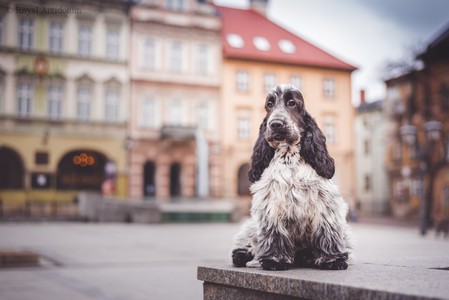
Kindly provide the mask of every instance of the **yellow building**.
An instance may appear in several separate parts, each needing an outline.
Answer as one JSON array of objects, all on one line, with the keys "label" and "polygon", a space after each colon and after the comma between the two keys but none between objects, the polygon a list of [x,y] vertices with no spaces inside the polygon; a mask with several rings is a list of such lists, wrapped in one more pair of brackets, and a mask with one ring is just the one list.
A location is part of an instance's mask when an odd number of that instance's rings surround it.
[{"label": "yellow building", "polygon": [[249,184],[247,177],[252,149],[258,135],[259,126],[265,114],[264,105],[267,92],[279,83],[290,83],[298,87],[304,95],[306,108],[317,121],[327,139],[328,148],[336,163],[336,172],[334,179],[340,187],[342,193],[348,200],[352,197],[355,179],[354,172],[354,110],[351,100],[351,72],[357,68],[336,58],[267,19],[264,14],[265,1],[253,1],[250,9],[246,10],[223,7],[219,7],[223,25],[222,33],[223,55],[223,65],[221,95],[222,152],[224,157],[223,172],[225,197],[247,196]]},{"label": "yellow building", "polygon": [[[127,157],[124,143],[126,136],[126,122],[128,115],[128,107],[126,93],[129,88],[127,65],[128,21],[126,5],[119,2],[110,2],[106,8],[101,1],[80,2],[76,1],[50,1],[36,5],[35,1],[3,1],[4,10],[0,15],[0,141],[0,198],[5,205],[30,201],[68,201],[73,199],[79,190],[101,191],[117,195],[127,195]],[[115,189],[110,189],[104,184],[107,179],[116,179]]]}]

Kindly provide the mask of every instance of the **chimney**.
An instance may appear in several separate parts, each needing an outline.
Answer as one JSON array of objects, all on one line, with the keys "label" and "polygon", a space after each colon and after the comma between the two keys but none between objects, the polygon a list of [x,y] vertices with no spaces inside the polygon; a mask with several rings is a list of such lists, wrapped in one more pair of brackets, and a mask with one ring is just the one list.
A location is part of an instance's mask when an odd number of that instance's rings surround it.
[{"label": "chimney", "polygon": [[365,95],[365,91],[366,90],[362,89],[360,91],[360,104],[362,105],[366,103]]},{"label": "chimney", "polygon": [[250,0],[250,9],[264,16],[266,16],[268,3],[268,0]]}]

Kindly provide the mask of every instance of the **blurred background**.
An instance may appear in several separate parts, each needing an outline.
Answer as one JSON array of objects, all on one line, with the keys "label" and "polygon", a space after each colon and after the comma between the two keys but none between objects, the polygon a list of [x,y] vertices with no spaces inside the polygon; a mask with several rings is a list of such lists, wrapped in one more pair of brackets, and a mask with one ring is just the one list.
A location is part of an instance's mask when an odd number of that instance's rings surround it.
[{"label": "blurred background", "polygon": [[[423,234],[430,225],[445,224],[449,211],[449,134],[448,19],[445,13],[448,5],[445,1],[388,2],[352,1],[342,5],[328,1],[245,1],[143,0],[132,1],[2,1],[0,9],[0,213],[1,217],[22,216],[79,217],[81,205],[85,213],[95,208],[83,204],[106,200],[131,204],[154,211],[152,217],[126,212],[119,217],[127,220],[232,219],[230,212],[237,208],[239,216],[248,214],[250,203],[247,174],[251,152],[264,112],[265,93],[279,83],[292,83],[303,92],[307,107],[322,129],[337,166],[335,181],[350,204],[352,216],[384,216],[419,221]],[[193,214],[176,214],[177,206],[199,200],[207,214],[193,216],[199,209],[185,208]],[[219,202],[232,202],[233,206],[219,206]]]}]

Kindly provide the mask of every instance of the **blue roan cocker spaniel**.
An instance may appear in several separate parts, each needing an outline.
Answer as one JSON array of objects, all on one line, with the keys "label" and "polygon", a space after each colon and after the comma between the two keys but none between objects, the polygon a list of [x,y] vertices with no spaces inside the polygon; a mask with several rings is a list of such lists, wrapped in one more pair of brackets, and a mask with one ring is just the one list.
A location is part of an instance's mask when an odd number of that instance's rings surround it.
[{"label": "blue roan cocker spaniel", "polygon": [[235,238],[235,243],[232,253],[233,264],[237,267],[260,265],[267,270],[286,270],[292,266],[339,270],[348,269],[348,256],[351,248],[349,227],[346,222],[348,206],[340,194],[338,188],[331,179],[335,172],[334,161],[327,151],[325,138],[315,121],[305,109],[303,96],[298,89],[291,85],[281,85],[271,90],[266,99],[265,108],[267,113],[260,127],[259,136],[254,147],[248,179],[253,183],[250,189],[253,197],[250,220],[246,221]]}]

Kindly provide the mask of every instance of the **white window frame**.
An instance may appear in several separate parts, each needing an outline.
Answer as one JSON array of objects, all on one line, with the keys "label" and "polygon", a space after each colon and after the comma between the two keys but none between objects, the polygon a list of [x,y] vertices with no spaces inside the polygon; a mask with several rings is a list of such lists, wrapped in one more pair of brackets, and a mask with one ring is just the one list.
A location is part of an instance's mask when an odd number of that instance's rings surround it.
[{"label": "white window frame", "polygon": [[17,88],[17,108],[18,116],[21,117],[30,117],[31,115],[32,107],[31,107],[33,99],[33,87],[31,83],[29,82],[19,82]]},{"label": "white window frame", "polygon": [[110,122],[117,122],[118,120],[119,107],[120,97],[119,90],[116,88],[107,88],[105,94],[105,121]]},{"label": "white window frame", "polygon": [[251,134],[251,122],[249,118],[248,117],[240,116],[239,115],[237,122],[237,129],[238,139],[241,140],[247,140],[250,138]]},{"label": "white window frame", "polygon": [[30,18],[20,18],[19,21],[19,48],[23,50],[28,50],[32,49],[34,41],[34,20]]},{"label": "white window frame", "polygon": [[276,75],[273,73],[265,73],[264,76],[264,89],[265,93],[267,93],[271,91],[276,85]]},{"label": "white window frame", "polygon": [[147,38],[143,40],[142,49],[142,62],[141,66],[144,68],[153,69],[155,69],[156,65],[156,41],[152,38]]},{"label": "white window frame", "polygon": [[292,75],[290,78],[290,83],[294,86],[300,90],[302,90],[302,80],[301,76],[297,75]]},{"label": "white window frame", "polygon": [[326,142],[329,144],[335,144],[337,140],[337,132],[335,116],[331,115],[325,115],[323,119],[323,133],[326,138]]},{"label": "white window frame", "polygon": [[158,124],[157,123],[157,105],[156,100],[152,97],[147,96],[143,99],[142,103],[141,116],[141,126],[145,128],[156,128]]},{"label": "white window frame", "polygon": [[170,106],[168,110],[169,114],[168,117],[168,121],[171,126],[183,126],[184,124],[184,105],[182,100],[178,98],[173,98],[169,103]]},{"label": "white window frame", "polygon": [[323,81],[323,93],[324,97],[329,98],[334,98],[336,94],[336,83],[334,79],[332,78],[325,78]]},{"label": "white window frame", "polygon": [[169,69],[171,72],[178,73],[182,72],[183,68],[183,45],[181,41],[177,40],[173,41],[170,46],[169,59]]},{"label": "white window frame", "polygon": [[63,50],[63,42],[64,30],[64,26],[63,22],[59,21],[52,20],[49,24],[49,37],[48,39],[49,43],[48,47],[50,52],[56,54],[61,53]]},{"label": "white window frame", "polygon": [[119,57],[119,53],[120,47],[119,49],[120,41],[120,32],[118,28],[115,28],[111,27],[106,29],[106,58],[110,59],[111,60],[117,60]]},{"label": "white window frame", "polygon": [[51,119],[59,119],[61,118],[62,110],[62,103],[63,91],[61,86],[57,84],[50,84],[47,89],[48,95],[48,101],[47,105],[48,117]]},{"label": "white window frame", "polygon": [[86,84],[80,84],[77,91],[77,119],[83,121],[89,120],[91,115],[92,93],[92,88],[90,85]]},{"label": "white window frame", "polygon": [[78,28],[78,54],[81,56],[87,57],[92,55],[92,26],[88,24],[80,24]]},{"label": "white window frame", "polygon": [[185,9],[185,0],[166,0],[166,5],[167,9],[174,11],[178,11],[178,12],[186,10]]},{"label": "white window frame", "polygon": [[236,74],[236,87],[237,91],[244,92],[250,91],[249,90],[249,72],[246,70],[238,70]]},{"label": "white window frame", "polygon": [[209,72],[209,60],[210,62],[209,55],[209,48],[207,45],[203,44],[199,44],[197,47],[196,64],[196,70],[198,74],[203,75],[207,75]]},{"label": "white window frame", "polygon": [[202,129],[209,129],[209,106],[207,102],[201,102],[197,105],[196,112],[197,122],[197,126]]}]

